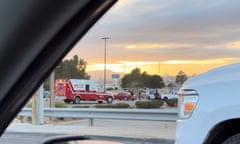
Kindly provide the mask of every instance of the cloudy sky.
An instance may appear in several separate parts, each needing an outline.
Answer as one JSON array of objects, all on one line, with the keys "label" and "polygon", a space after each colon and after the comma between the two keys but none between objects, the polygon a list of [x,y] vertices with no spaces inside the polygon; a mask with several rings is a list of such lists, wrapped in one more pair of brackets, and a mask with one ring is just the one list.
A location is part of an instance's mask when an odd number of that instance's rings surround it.
[{"label": "cloudy sky", "polygon": [[66,57],[69,58],[76,54],[88,62],[88,71],[99,70],[103,70],[104,56],[104,41],[101,37],[111,37],[107,42],[107,69],[116,72],[123,72],[127,73],[138,66],[142,71],[146,71],[151,74],[162,74],[166,73],[170,75],[176,75],[179,70],[182,70],[189,75],[201,73],[215,67],[235,62],[239,62],[240,50],[240,0],[217,0],[213,1],[205,0],[120,0],[85,36]]}]

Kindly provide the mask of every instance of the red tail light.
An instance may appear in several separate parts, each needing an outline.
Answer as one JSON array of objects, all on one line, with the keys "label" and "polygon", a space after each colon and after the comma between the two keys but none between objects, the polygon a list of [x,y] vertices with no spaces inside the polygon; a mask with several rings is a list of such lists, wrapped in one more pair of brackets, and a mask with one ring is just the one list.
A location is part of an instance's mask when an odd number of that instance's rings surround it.
[{"label": "red tail light", "polygon": [[66,88],[67,88],[67,84],[63,84],[63,87]]}]

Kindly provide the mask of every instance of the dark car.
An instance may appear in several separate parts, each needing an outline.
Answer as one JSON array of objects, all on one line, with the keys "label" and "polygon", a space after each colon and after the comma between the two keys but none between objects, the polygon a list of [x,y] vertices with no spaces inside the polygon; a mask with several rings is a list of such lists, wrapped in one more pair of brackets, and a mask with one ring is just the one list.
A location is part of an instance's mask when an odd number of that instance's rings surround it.
[{"label": "dark car", "polygon": [[115,99],[122,100],[133,100],[133,95],[132,97],[131,93],[127,92],[121,92],[115,95],[114,96]]}]

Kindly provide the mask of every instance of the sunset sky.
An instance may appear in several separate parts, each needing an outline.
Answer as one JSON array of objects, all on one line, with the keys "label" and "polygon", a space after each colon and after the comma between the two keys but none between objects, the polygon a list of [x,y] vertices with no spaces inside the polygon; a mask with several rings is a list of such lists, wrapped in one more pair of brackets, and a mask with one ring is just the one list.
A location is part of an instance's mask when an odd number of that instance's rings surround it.
[{"label": "sunset sky", "polygon": [[87,71],[104,70],[104,41],[101,37],[111,37],[107,42],[107,69],[116,73],[123,72],[128,73],[133,69],[137,67],[143,71],[147,71],[150,74],[163,74],[176,75],[178,71],[182,70],[188,75],[198,74],[215,67],[232,63],[239,62],[240,50],[240,0],[217,0],[213,1],[205,0],[120,0],[107,14],[103,16],[85,36],[65,58],[70,58],[76,54],[88,62]]}]

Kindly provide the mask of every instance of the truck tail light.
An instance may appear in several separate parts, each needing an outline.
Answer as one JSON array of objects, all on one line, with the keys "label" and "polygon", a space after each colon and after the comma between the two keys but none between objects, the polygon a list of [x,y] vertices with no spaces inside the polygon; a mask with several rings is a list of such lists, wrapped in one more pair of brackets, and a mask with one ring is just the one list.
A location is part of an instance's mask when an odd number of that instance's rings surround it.
[{"label": "truck tail light", "polygon": [[59,89],[68,88],[68,85],[65,83],[56,83],[55,85],[55,89]]},{"label": "truck tail light", "polygon": [[180,119],[185,119],[190,118],[196,107],[198,100],[199,96],[196,90],[188,89],[183,89],[185,90],[181,90],[177,93],[179,94],[178,103],[178,115]]},{"label": "truck tail light", "polygon": [[64,86],[62,87],[67,88],[67,84],[66,83],[62,85]]}]

